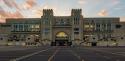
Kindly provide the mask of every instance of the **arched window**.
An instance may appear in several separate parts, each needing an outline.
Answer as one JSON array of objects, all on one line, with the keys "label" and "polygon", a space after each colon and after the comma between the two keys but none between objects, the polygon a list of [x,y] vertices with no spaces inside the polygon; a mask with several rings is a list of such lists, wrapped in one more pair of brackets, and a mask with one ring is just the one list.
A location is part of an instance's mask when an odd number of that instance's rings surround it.
[{"label": "arched window", "polygon": [[61,32],[57,33],[56,37],[67,37],[67,34],[64,32]]}]

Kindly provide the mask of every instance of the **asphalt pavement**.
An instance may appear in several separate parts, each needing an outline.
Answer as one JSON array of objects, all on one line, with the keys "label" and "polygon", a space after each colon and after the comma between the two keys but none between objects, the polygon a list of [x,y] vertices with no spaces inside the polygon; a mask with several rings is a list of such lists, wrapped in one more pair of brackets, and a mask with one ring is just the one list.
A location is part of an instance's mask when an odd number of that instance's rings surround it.
[{"label": "asphalt pavement", "polygon": [[57,46],[55,47],[40,47],[29,49],[22,50],[8,51],[0,51],[0,61],[125,61],[125,47],[107,47],[109,48],[105,47],[98,47],[100,48],[96,47],[71,47],[61,46]]}]

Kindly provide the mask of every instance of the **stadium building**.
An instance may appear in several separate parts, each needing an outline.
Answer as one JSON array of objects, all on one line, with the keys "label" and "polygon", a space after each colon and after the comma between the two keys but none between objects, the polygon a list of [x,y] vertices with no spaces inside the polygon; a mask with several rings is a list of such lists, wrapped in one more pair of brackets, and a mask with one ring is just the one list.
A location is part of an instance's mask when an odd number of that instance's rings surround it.
[{"label": "stadium building", "polygon": [[52,9],[43,9],[43,16],[42,14],[41,18],[10,18],[6,19],[6,23],[3,24],[2,22],[0,25],[0,45],[38,45],[36,44],[43,45],[51,45],[55,46],[62,45],[60,46],[69,45],[74,45],[91,46],[125,46],[125,22],[120,22],[120,18],[118,17],[102,17],[84,18],[86,17],[82,15],[82,10],[80,9],[72,9],[71,11],[71,15],[69,16],[54,16],[53,11]]}]

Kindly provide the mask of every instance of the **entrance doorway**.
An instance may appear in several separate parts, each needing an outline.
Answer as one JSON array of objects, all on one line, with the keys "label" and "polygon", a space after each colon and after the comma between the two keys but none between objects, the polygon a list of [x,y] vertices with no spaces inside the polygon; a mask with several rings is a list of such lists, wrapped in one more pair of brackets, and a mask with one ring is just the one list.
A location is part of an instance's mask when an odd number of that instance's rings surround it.
[{"label": "entrance doorway", "polygon": [[56,46],[67,46],[68,44],[68,40],[55,40],[56,44]]},{"label": "entrance doorway", "polygon": [[92,42],[92,46],[97,46],[97,42]]},{"label": "entrance doorway", "polygon": [[51,45],[54,46],[69,46],[73,43],[69,42],[69,39],[68,34],[67,34],[64,32],[58,32],[55,36],[55,42],[52,42]]}]

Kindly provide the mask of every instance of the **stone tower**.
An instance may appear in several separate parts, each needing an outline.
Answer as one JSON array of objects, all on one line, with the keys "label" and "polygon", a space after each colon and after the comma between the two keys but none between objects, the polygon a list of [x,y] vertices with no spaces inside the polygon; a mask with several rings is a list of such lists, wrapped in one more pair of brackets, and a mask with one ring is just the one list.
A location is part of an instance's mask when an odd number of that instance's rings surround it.
[{"label": "stone tower", "polygon": [[51,41],[52,39],[52,26],[53,14],[53,10],[51,9],[43,9],[43,16],[41,18],[41,40],[44,41],[42,40],[46,41],[44,40]]},{"label": "stone tower", "polygon": [[83,30],[82,32],[83,28],[83,22],[82,9],[72,9],[71,13],[72,25],[72,40],[76,41],[74,40],[81,41],[83,40]]}]

